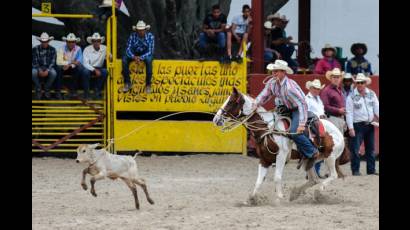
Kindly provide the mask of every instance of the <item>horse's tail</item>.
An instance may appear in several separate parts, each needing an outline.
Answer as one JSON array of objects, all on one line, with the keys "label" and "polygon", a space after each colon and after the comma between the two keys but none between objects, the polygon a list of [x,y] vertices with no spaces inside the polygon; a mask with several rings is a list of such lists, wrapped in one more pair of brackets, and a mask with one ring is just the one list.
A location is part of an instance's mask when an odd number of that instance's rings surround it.
[{"label": "horse's tail", "polygon": [[339,165],[340,158],[338,158],[337,160],[336,158],[335,167],[338,177],[344,179],[345,176],[341,170],[340,166]]}]

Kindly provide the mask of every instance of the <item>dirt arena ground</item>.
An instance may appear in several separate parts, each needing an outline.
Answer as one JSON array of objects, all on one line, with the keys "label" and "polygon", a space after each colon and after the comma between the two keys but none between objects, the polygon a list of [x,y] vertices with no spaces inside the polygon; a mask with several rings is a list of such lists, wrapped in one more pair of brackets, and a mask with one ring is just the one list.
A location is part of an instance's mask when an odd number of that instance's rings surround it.
[{"label": "dirt arena ground", "polygon": [[[121,180],[114,181],[107,179],[96,183],[97,198],[80,187],[81,172],[85,165],[78,164],[72,159],[32,158],[32,229],[166,229],[170,230],[185,229],[201,230],[206,229],[358,229],[379,229],[379,177],[365,175],[365,162],[362,162],[361,171],[364,176],[352,178],[349,164],[342,166],[343,172],[348,175],[344,180],[338,178],[324,192],[314,195],[318,185],[308,190],[306,194],[292,202],[288,201],[291,188],[304,182],[304,173],[300,170],[296,170],[296,162],[292,161],[285,167],[284,182],[286,199],[279,204],[274,201],[273,169],[271,169],[260,191],[260,196],[267,198],[259,206],[249,206],[242,204],[247,200],[256,180],[258,159],[237,155],[193,155],[189,156],[165,156],[137,157],[140,175],[147,179],[149,191],[156,204],[151,206],[146,200],[142,190],[138,188],[141,209],[136,212],[131,192]],[[89,176],[86,181],[89,185]]]}]

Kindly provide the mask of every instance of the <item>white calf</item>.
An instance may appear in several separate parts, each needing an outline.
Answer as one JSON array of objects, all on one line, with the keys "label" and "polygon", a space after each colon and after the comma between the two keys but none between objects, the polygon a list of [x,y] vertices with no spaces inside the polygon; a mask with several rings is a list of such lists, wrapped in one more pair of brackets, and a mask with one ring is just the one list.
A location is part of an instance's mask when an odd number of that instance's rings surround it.
[{"label": "white calf", "polygon": [[87,145],[89,144],[81,144],[77,149],[77,156],[76,163],[87,163],[90,165],[83,170],[81,185],[85,191],[87,190],[87,186],[85,182],[86,173],[92,175],[90,180],[91,186],[91,194],[96,197],[94,185],[96,181],[107,177],[114,180],[118,178],[123,180],[131,190],[134,196],[136,208],[139,209],[139,203],[137,194],[136,185],[141,186],[149,203],[154,205],[154,201],[150,197],[148,193],[146,184],[144,179],[140,178],[139,179],[137,165],[135,158],[137,154],[133,157],[129,156],[124,156],[111,154],[104,149],[97,150],[96,148],[100,144]]}]

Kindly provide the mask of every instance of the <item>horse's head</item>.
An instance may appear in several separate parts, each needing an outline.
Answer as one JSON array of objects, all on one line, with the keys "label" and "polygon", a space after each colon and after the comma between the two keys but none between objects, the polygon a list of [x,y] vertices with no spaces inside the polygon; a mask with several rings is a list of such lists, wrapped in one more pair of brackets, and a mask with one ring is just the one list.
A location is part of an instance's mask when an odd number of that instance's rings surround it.
[{"label": "horse's head", "polygon": [[250,103],[246,100],[246,97],[242,94],[234,87],[232,93],[217,112],[213,119],[214,124],[218,126],[222,126],[225,122],[225,118],[229,118],[236,119],[240,118],[241,116],[248,115],[247,113],[248,107],[250,108],[251,107]]}]

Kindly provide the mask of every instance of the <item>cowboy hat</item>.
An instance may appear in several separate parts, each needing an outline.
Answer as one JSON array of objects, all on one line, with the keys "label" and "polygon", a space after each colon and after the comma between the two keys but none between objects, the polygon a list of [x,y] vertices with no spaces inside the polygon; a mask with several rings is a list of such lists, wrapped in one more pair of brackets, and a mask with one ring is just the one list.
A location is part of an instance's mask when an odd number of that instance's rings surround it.
[{"label": "cowboy hat", "polygon": [[287,74],[293,74],[293,70],[289,67],[288,68],[288,63],[286,61],[280,60],[276,60],[274,64],[270,63],[267,67],[267,70],[282,70],[286,71]]},{"label": "cowboy hat", "polygon": [[272,29],[272,22],[270,21],[266,21],[264,24],[264,28],[267,29]]},{"label": "cowboy hat", "polygon": [[144,21],[140,20],[139,20],[136,25],[137,26],[132,26],[132,29],[135,30],[143,30],[150,29],[150,25],[146,25],[146,23]]},{"label": "cowboy hat", "polygon": [[328,51],[329,49],[334,51],[334,57],[336,55],[336,51],[337,52],[335,47],[333,47],[329,44],[324,44],[326,45],[322,48],[321,52],[324,57],[324,54],[327,49]]},{"label": "cowboy hat", "polygon": [[286,15],[282,15],[281,14],[280,19],[285,22],[289,22],[289,19],[286,18]]},{"label": "cowboy hat", "polygon": [[326,86],[324,84],[322,85],[319,79],[315,79],[312,81],[307,81],[305,87],[306,85],[306,87],[309,91],[311,87],[313,87],[317,89],[322,89]]},{"label": "cowboy hat", "polygon": [[344,81],[345,79],[348,80],[352,80],[353,78],[351,74],[352,73],[345,73],[344,77],[343,78]]},{"label": "cowboy hat", "polygon": [[345,73],[338,68],[334,68],[333,70],[329,71],[327,71],[325,75],[326,77],[329,81],[331,80],[331,76],[341,76],[343,79],[344,74]]},{"label": "cowboy hat", "polygon": [[76,37],[74,33],[70,33],[66,36],[68,37],[62,37],[62,40],[65,41],[73,41],[78,42],[82,39]]},{"label": "cowboy hat", "polygon": [[37,40],[41,42],[48,42],[54,39],[54,38],[53,36],[49,36],[46,32],[43,32],[40,37],[36,37]]},{"label": "cowboy hat", "polygon": [[371,79],[370,77],[366,77],[363,73],[358,73],[354,79],[354,82],[366,82],[367,85],[371,84]]},{"label": "cowboy hat", "polygon": [[267,20],[278,19],[280,19],[280,14],[278,13],[274,13],[276,14],[271,14],[267,16]]},{"label": "cowboy hat", "polygon": [[106,37],[102,36],[97,32],[95,33],[91,36],[87,37],[87,42],[91,44],[93,40],[100,40],[102,44],[104,42],[105,38]]},{"label": "cowboy hat", "polygon": [[354,43],[353,45],[352,43],[351,50],[350,48],[352,54],[356,56],[357,54],[357,50],[360,48],[364,49],[363,50],[363,54],[364,56],[367,52],[367,48],[366,44],[362,43]]}]

